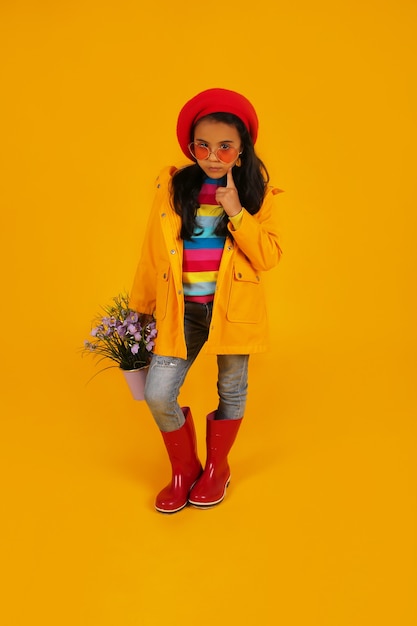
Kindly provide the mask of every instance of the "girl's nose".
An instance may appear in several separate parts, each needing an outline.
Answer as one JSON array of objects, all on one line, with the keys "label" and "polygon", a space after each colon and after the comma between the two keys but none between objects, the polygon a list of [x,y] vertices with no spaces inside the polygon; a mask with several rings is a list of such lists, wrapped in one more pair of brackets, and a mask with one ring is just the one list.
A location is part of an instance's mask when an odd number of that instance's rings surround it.
[{"label": "girl's nose", "polygon": [[215,152],[211,151],[210,152],[210,153],[208,157],[208,160],[214,161],[218,161],[219,160],[216,155]]}]

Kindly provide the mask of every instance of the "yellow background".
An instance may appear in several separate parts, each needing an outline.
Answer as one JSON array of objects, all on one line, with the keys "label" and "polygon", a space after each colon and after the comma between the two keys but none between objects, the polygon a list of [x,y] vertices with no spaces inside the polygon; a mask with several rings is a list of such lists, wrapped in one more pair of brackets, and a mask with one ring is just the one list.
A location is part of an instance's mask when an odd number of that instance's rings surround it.
[{"label": "yellow background", "polygon": [[[1,396],[1,624],[14,625],[149,626],[156,624],[327,626],[414,625],[417,619],[416,498],[416,41],[416,1],[285,2],[231,0],[225,3],[106,1],[2,1],[0,18],[2,111],[1,118],[2,391]],[[224,504],[208,512],[189,508],[172,517],[153,511],[154,494],[168,481],[169,469],[161,438],[144,403],[134,403],[118,371],[110,369],[86,384],[98,367],[79,353],[95,313],[118,292],[131,286],[156,175],[163,166],[182,161],[175,135],[176,115],[185,101],[200,90],[215,86],[235,89],[250,98],[260,115],[259,153],[269,167],[272,182],[286,191],[279,198],[284,255],[281,266],[267,275],[271,317],[272,351],[251,359],[250,397],[246,417],[231,457],[233,478]],[[201,356],[180,396],[193,410],[203,457],[204,415],[215,407],[215,367],[212,358]]]}]

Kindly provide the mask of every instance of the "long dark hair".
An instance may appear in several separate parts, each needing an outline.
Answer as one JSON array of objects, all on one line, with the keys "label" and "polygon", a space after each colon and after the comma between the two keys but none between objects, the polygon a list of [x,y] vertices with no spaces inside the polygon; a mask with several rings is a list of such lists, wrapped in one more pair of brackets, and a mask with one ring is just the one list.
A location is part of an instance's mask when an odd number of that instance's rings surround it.
[{"label": "long dark hair", "polygon": [[[251,137],[245,125],[237,116],[227,113],[213,113],[203,118],[227,124],[235,127],[239,133],[242,145],[241,166],[233,168],[233,177],[239,196],[240,202],[251,215],[255,214],[260,210],[269,178],[266,167],[256,154]],[[173,176],[172,183],[171,197],[174,210],[182,218],[182,224],[180,235],[182,239],[191,239],[196,225],[196,212],[199,207],[198,196],[204,179],[206,175],[199,165],[195,163],[177,171]],[[219,221],[216,227],[215,234],[222,236],[230,235],[227,225],[229,220],[225,213]],[[190,141],[194,140],[192,135]]]}]

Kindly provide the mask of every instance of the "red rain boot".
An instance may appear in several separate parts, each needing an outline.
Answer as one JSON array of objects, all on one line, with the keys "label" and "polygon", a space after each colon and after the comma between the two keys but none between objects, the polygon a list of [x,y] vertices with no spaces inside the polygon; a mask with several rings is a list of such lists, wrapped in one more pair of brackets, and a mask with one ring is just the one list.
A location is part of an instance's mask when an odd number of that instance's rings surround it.
[{"label": "red rain boot", "polygon": [[235,420],[215,420],[216,412],[212,412],[207,417],[207,434],[206,438],[207,448],[207,459],[205,468],[203,474],[191,490],[189,497],[189,502],[193,505],[201,508],[214,506],[219,503],[224,499],[227,488],[230,482],[230,470],[227,459],[227,456],[235,440],[243,418]]},{"label": "red rain boot", "polygon": [[186,420],[182,427],[174,431],[168,432],[161,432],[169,457],[172,467],[172,481],[156,496],[155,507],[158,511],[165,513],[173,513],[178,511],[185,507],[188,501],[188,496],[191,488],[202,472],[202,466],[197,456],[196,445],[196,437],[194,425],[191,413],[189,407],[183,407],[183,412]]}]

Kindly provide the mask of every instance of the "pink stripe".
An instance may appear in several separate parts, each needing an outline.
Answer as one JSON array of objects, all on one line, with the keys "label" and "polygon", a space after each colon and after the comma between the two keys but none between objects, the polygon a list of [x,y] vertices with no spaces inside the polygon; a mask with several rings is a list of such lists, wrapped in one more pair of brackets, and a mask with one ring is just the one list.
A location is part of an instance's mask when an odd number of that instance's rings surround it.
[{"label": "pink stripe", "polygon": [[218,205],[215,199],[215,195],[217,190],[217,185],[204,183],[202,186],[199,193],[198,200],[200,204]]},{"label": "pink stripe", "polygon": [[214,194],[217,189],[217,184],[204,183],[199,191],[205,193],[210,193]]},{"label": "pink stripe", "polygon": [[218,270],[220,265],[219,260],[214,259],[210,260],[203,259],[203,260],[188,261],[184,258],[183,269],[184,272],[195,272],[214,271]]},{"label": "pink stripe", "polygon": [[210,194],[200,193],[198,197],[198,200],[200,204],[205,204],[217,206],[219,204],[218,203],[215,198],[215,194]]},{"label": "pink stripe", "polygon": [[198,249],[194,250],[184,249],[184,259],[191,261],[197,261],[202,259],[211,260],[216,260],[218,261],[221,257],[223,252],[223,248],[209,248],[205,249]]}]

